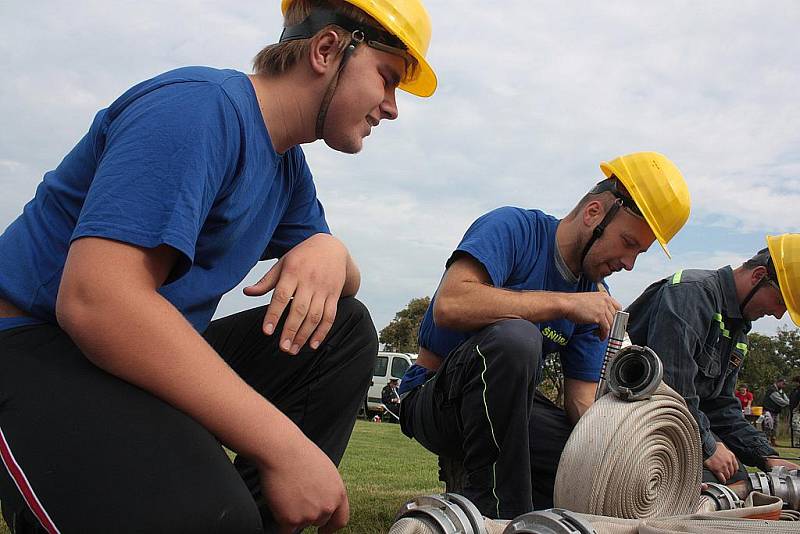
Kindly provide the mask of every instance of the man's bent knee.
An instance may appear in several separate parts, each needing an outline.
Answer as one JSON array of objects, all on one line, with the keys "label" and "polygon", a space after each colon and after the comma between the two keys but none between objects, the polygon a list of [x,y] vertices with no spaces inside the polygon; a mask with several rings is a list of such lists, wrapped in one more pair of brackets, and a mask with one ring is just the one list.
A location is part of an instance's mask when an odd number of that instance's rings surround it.
[{"label": "man's bent knee", "polygon": [[478,350],[490,352],[493,357],[501,357],[504,361],[503,365],[518,366],[521,372],[529,368],[534,370],[538,369],[542,351],[542,336],[537,326],[528,321],[520,319],[510,319],[497,322],[485,328],[482,341],[478,345]]}]

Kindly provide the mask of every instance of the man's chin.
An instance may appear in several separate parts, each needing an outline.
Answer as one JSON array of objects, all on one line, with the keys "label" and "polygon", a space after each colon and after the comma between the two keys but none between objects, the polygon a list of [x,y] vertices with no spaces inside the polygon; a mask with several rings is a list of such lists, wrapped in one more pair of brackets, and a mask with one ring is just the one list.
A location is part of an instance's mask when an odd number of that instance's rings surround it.
[{"label": "man's chin", "polygon": [[348,154],[355,154],[360,152],[363,147],[363,139],[358,139],[357,141],[351,140],[331,140],[325,137],[325,142],[327,146],[337,151]]}]

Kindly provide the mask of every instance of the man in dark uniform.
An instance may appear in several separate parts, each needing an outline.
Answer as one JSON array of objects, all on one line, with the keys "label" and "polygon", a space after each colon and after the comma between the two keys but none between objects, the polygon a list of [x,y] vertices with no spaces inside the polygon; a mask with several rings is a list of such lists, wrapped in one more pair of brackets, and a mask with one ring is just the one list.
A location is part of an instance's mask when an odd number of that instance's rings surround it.
[{"label": "man in dark uniform", "polygon": [[774,446],[776,441],[776,434],[780,413],[790,404],[790,400],[784,391],[786,385],[786,381],[784,377],[778,377],[773,384],[768,387],[764,395],[762,402],[764,411],[768,412],[771,420],[769,428],[764,430],[773,446]]},{"label": "man in dark uniform", "polygon": [[[747,474],[740,462],[766,470],[778,465],[784,465],[791,469],[798,469],[797,465],[775,458],[777,454],[763,434],[746,421],[734,392],[739,370],[748,351],[747,335],[752,321],[769,314],[780,319],[786,311],[790,293],[789,282],[784,278],[780,283],[770,251],[784,236],[767,238],[770,245],[736,269],[727,266],[717,270],[682,270],[651,285],[627,310],[630,314],[628,333],[633,344],[649,346],[658,354],[664,364],[664,381],[684,397],[699,426],[704,460],[704,481],[730,483],[745,479]],[[799,280],[790,279],[794,288]]]}]

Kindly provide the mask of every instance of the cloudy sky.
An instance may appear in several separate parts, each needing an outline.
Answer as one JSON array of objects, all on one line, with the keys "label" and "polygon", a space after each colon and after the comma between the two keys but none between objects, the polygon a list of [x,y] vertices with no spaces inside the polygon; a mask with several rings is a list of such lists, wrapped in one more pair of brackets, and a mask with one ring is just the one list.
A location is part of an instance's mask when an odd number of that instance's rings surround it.
[{"label": "cloudy sky", "polygon": [[[793,1],[661,1],[576,2],[428,0],[434,33],[428,57],[439,77],[439,90],[430,100],[399,94],[399,120],[380,124],[358,156],[335,153],[319,142],[304,147],[333,231],[346,242],[363,271],[361,297],[369,307],[379,330],[412,298],[433,294],[445,260],[473,219],[502,204],[538,208],[561,217],[601,176],[597,163],[631,151],[654,150],[665,153],[681,168],[690,186],[693,204],[690,222],[671,244],[671,262],[656,245],[640,259],[633,273],[620,273],[608,279],[614,295],[626,305],[651,282],[684,267],[714,268],[730,263],[736,265],[765,245],[764,234],[800,231],[800,42],[800,3]],[[250,59],[264,45],[278,38],[281,22],[278,1],[35,1],[0,0],[0,230],[17,216],[46,171],[53,168],[86,131],[94,115],[134,83],[181,65],[206,65],[250,71]],[[260,303],[236,290],[222,300],[218,316]],[[792,322],[762,319],[754,329],[768,334]],[[245,282],[255,281],[269,265],[258,265]]]}]

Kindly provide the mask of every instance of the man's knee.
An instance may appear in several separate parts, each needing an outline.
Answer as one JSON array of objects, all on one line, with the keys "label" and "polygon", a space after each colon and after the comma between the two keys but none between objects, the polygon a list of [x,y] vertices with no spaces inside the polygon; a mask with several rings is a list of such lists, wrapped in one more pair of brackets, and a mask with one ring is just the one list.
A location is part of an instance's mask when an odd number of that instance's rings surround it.
[{"label": "man's knee", "polygon": [[374,344],[377,352],[377,333],[369,311],[363,303],[354,297],[344,297],[339,300],[337,310],[336,322],[341,322],[342,326],[348,330],[352,335],[367,344]]},{"label": "man's knee", "polygon": [[357,374],[366,384],[372,374],[378,349],[378,337],[370,314],[365,305],[353,297],[346,297],[339,300],[335,322],[333,327],[326,340],[330,352],[327,358],[340,361],[338,365],[344,365]]},{"label": "man's knee", "polygon": [[486,328],[484,338],[478,345],[477,349],[482,352],[485,357],[490,354],[494,358],[501,358],[504,366],[522,372],[529,370],[537,373],[542,351],[542,336],[538,328],[531,322],[520,319],[511,319],[497,322]]}]

